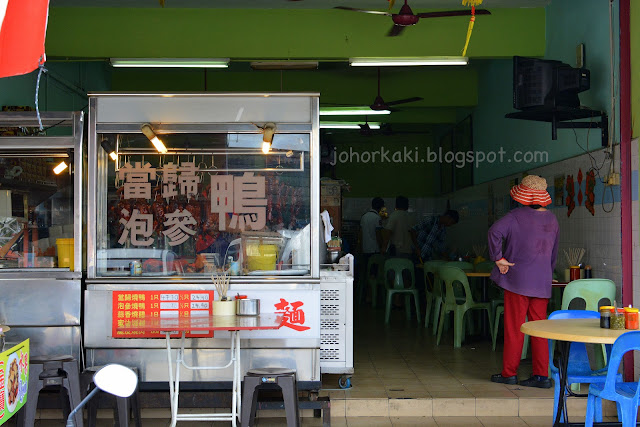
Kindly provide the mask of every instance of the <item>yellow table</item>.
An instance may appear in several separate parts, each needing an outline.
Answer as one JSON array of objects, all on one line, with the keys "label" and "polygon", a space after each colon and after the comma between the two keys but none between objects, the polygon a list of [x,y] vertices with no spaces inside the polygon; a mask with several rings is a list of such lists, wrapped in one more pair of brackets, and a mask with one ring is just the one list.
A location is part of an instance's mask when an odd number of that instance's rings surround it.
[{"label": "yellow table", "polygon": [[[616,339],[628,330],[620,330],[604,329],[599,327],[599,319],[549,319],[527,322],[521,326],[521,331],[526,334],[531,336],[556,340],[556,348],[559,354],[559,361],[558,365],[560,382],[560,389],[565,391],[567,383],[566,375],[568,362],[569,351],[571,342],[576,342],[598,344],[613,344]],[[568,425],[568,420],[565,394],[561,392],[561,397],[558,401],[557,415],[553,426]],[[564,414],[564,421],[562,424],[560,419],[562,411]]]}]

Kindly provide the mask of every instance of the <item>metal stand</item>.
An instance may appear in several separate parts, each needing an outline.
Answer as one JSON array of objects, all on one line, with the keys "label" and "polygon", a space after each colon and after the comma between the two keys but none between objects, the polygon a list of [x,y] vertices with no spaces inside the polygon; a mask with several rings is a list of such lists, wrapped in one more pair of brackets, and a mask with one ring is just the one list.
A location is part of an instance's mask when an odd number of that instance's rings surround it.
[{"label": "metal stand", "polygon": [[[184,360],[185,335],[186,331],[182,331],[180,349],[178,349],[177,356],[175,362],[175,377],[173,373],[170,338],[171,331],[162,331],[165,332],[169,374],[169,385],[171,409],[172,418],[170,426],[175,427],[177,421],[231,421],[233,427],[236,427],[238,421],[240,421],[241,405],[240,340],[238,331],[231,330],[230,360],[226,365],[220,366],[206,366],[198,367],[187,365]],[[180,367],[181,365],[187,369],[194,370],[216,370],[225,369],[233,365],[232,407],[230,413],[185,414],[179,414],[178,410],[180,375]]]}]

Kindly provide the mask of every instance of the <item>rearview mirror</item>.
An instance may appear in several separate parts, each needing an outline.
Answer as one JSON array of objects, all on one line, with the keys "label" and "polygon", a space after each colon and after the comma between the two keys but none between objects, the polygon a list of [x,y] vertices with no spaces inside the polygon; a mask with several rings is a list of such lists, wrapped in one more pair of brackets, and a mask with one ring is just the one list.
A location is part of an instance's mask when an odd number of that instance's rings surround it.
[{"label": "rearview mirror", "polygon": [[119,397],[129,397],[136,390],[138,379],[136,373],[131,369],[121,365],[115,364],[109,364],[100,369],[94,376],[94,384],[101,390]]}]

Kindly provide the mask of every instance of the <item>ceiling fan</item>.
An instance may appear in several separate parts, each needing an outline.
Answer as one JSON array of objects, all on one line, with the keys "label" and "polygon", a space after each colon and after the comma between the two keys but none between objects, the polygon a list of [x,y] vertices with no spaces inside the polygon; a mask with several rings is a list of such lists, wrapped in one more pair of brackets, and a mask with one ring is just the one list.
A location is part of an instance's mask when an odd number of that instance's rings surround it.
[{"label": "ceiling fan", "polygon": [[[387,34],[387,36],[397,36],[401,34],[406,26],[416,25],[420,18],[435,18],[442,17],[465,16],[471,16],[471,10],[456,10],[433,12],[418,13],[414,14],[407,2],[407,0],[405,0],[403,5],[400,9],[399,13],[395,14],[387,12],[381,11],[366,10],[342,6],[337,6],[333,8],[337,9],[388,16],[391,16],[394,24],[390,31]],[[485,9],[475,9],[475,15],[490,15],[491,13]]]},{"label": "ceiling fan", "polygon": [[378,87],[377,95],[374,101],[369,107],[373,110],[379,111],[382,110],[391,110],[391,106],[419,101],[424,99],[421,97],[414,97],[387,102],[385,102],[381,96],[380,91],[380,67],[378,67],[377,72],[377,89]]}]

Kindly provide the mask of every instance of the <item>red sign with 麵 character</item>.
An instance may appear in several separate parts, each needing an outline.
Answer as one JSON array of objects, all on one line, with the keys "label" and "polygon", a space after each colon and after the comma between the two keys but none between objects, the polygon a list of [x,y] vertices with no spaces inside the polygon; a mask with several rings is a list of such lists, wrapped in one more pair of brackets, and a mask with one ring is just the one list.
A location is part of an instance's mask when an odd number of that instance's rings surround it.
[{"label": "red sign with \u9eb5 character", "polygon": [[[212,302],[214,298],[214,291],[188,291],[165,290],[161,291],[112,291],[112,338],[162,338],[166,335],[160,331],[151,331],[143,330],[148,319],[157,318],[204,317],[212,316]],[[194,331],[186,333],[186,337],[213,337],[213,331]],[[131,327],[131,330],[118,330],[123,327]],[[179,337],[181,333],[177,333],[171,336]],[[139,326],[142,330],[134,330]]]}]

